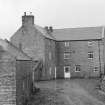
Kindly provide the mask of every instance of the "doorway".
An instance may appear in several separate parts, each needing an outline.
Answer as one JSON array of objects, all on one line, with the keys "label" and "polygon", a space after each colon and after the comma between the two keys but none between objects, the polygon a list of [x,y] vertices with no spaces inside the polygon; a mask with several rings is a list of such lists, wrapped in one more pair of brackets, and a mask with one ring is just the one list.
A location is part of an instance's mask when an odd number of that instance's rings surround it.
[{"label": "doorway", "polygon": [[66,78],[70,78],[71,77],[70,70],[70,66],[65,66],[64,69],[64,76],[65,80]]}]

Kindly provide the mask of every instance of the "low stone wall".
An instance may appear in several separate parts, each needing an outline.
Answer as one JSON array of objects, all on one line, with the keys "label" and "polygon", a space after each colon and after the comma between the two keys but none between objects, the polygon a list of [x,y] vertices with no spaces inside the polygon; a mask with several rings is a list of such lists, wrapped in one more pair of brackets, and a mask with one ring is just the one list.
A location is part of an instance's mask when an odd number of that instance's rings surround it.
[{"label": "low stone wall", "polygon": [[104,75],[101,86],[102,91],[104,91],[105,93],[105,77]]},{"label": "low stone wall", "polygon": [[16,85],[15,72],[15,68],[16,70],[15,66],[15,62],[13,61],[6,60],[2,60],[1,62],[0,60],[0,105],[16,105]]}]

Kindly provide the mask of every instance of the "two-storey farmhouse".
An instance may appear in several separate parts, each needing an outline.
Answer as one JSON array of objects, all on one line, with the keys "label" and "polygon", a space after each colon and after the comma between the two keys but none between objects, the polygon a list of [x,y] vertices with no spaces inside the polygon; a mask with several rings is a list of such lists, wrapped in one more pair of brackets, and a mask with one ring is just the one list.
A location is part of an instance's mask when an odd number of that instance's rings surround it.
[{"label": "two-storey farmhouse", "polygon": [[57,49],[57,77],[63,78],[64,77],[84,77],[99,77],[101,73],[104,73],[103,54],[103,41],[102,37],[103,31],[103,27],[85,27],[83,28],[73,28],[59,29],[55,29],[53,33],[53,34],[57,41],[56,43]]},{"label": "two-storey farmhouse", "polygon": [[15,46],[19,48],[34,60],[38,60],[43,62],[43,69],[39,71],[40,75],[40,79],[45,79],[62,78],[81,77],[87,77],[85,78],[92,77],[99,77],[102,72],[103,75],[104,71],[103,54],[103,40],[104,28],[102,27],[92,27],[70,28],[58,29],[54,29],[51,27],[47,27],[43,28],[35,24],[34,23],[34,16],[31,14],[27,15],[26,12],[23,17],[22,15],[22,26],[17,31],[11,38],[11,43],[15,45]]}]

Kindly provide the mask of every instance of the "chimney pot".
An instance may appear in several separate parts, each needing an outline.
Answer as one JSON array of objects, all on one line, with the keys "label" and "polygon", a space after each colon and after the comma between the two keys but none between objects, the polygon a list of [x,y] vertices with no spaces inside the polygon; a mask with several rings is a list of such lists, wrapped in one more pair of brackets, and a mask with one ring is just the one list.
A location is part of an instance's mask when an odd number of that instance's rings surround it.
[{"label": "chimney pot", "polygon": [[26,16],[26,12],[24,12],[24,16]]},{"label": "chimney pot", "polygon": [[26,12],[24,12],[24,16],[22,16],[22,25],[25,26],[29,26],[34,25],[34,16],[33,16],[31,11],[30,14],[27,15]]},{"label": "chimney pot", "polygon": [[51,32],[53,32],[53,27],[51,25],[49,28],[50,33]]}]

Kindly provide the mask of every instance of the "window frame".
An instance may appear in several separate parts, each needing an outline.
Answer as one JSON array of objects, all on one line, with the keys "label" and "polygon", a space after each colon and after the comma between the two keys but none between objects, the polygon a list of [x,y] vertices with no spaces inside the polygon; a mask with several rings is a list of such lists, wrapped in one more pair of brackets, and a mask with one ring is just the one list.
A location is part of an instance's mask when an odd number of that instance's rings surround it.
[{"label": "window frame", "polygon": [[88,46],[92,46],[93,45],[93,41],[88,41]]},{"label": "window frame", "polygon": [[65,47],[69,47],[70,43],[68,41],[66,42],[65,43]]},{"label": "window frame", "polygon": [[[69,52],[64,52],[64,59],[70,59],[70,54]],[[65,57],[68,56],[69,56],[69,57]]]},{"label": "window frame", "polygon": [[[81,65],[75,65],[75,72],[76,72],[81,72]],[[78,71],[77,67],[79,67],[79,71]]]},{"label": "window frame", "polygon": [[[94,67],[94,71],[93,69],[94,72],[99,72],[99,67]],[[96,70],[96,68],[97,68],[97,69]]]},{"label": "window frame", "polygon": [[89,52],[88,53],[88,59],[93,59],[94,57],[94,53],[95,52],[91,51]]}]

